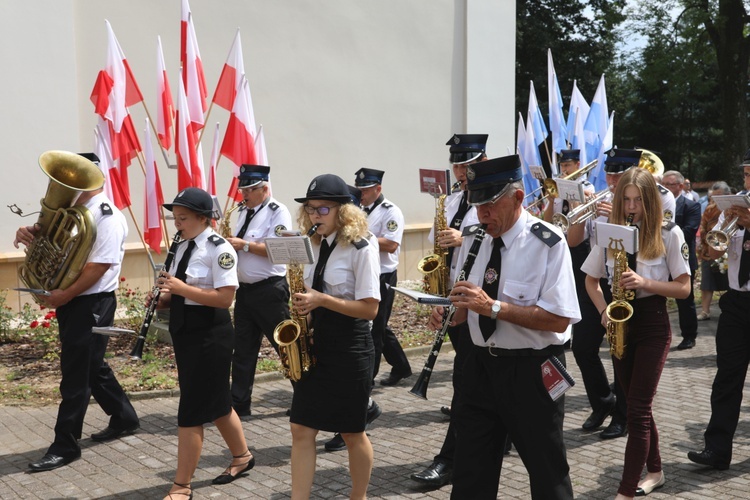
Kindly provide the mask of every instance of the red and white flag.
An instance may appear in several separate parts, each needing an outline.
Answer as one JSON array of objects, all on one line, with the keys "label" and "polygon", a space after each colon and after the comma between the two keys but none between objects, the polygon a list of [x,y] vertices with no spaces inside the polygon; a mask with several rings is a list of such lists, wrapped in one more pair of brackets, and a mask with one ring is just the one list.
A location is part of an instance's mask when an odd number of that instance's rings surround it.
[{"label": "red and white flag", "polygon": [[175,150],[178,166],[178,190],[181,191],[188,187],[196,187],[204,189],[204,178],[196,147],[196,135],[191,124],[187,100],[183,86],[179,86],[176,116],[176,125]]},{"label": "red and white flag", "polygon": [[245,72],[243,58],[240,35],[240,30],[238,29],[226,61],[223,68],[213,97],[212,102],[231,112],[237,94],[241,79]]},{"label": "red and white flag", "polygon": [[258,129],[255,141],[255,146],[258,163],[260,165],[269,166],[264,133],[264,129],[262,123]]},{"label": "red and white flag", "polygon": [[[115,160],[112,153],[112,138],[114,134],[111,123],[99,117],[97,125],[95,129],[95,140],[94,151],[100,160],[99,166],[105,177],[105,192],[110,199],[121,210],[131,205],[130,204],[129,187],[127,173],[127,168],[120,169],[118,166],[119,161]],[[120,174],[124,171],[124,176]]]},{"label": "red and white flag", "polygon": [[204,125],[204,114],[207,108],[206,102],[207,90],[203,68],[188,0],[182,0],[181,33],[181,60],[182,78],[194,131],[198,132]]},{"label": "red and white flag", "polygon": [[208,187],[207,192],[213,196],[217,196],[216,177],[216,168],[218,163],[219,153],[219,143],[220,125],[217,121],[215,131],[210,159],[210,163],[208,179]]},{"label": "red and white flag", "polygon": [[148,118],[146,118],[145,137],[145,181],[144,204],[144,239],[150,248],[158,254],[161,254],[162,228],[160,214],[160,208],[163,203],[163,197],[162,190],[156,164],[154,157]]},{"label": "red and white flag", "polygon": [[174,114],[174,105],[166,71],[161,41],[160,37],[158,37],[157,70],[157,96],[158,100],[157,111],[157,134],[161,145],[165,150],[169,150],[172,145]]},{"label": "red and white flag", "polygon": [[243,74],[240,85],[229,120],[221,149],[221,154],[229,159],[235,165],[233,179],[228,195],[238,201],[243,198],[237,190],[239,167],[243,164],[257,164],[254,133],[256,129],[253,114],[248,82]]}]

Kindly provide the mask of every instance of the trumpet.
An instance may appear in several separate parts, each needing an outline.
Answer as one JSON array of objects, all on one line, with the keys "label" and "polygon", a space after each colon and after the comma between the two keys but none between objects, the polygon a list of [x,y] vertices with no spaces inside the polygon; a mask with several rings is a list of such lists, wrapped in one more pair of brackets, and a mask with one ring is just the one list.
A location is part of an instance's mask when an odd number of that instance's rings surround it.
[{"label": "trumpet", "polygon": [[[706,238],[707,243],[715,250],[723,252],[727,250],[730,241],[738,229],[738,217],[728,218],[725,216],[724,221],[719,229],[710,231],[707,233]],[[750,205],[750,195],[745,195],[748,205]]]},{"label": "trumpet", "polygon": [[[559,193],[555,179],[549,178],[545,178],[541,187],[529,194],[530,195],[534,195],[538,190],[542,189],[546,194],[527,207],[527,210],[542,203],[549,198],[557,198]],[[583,167],[565,176],[558,178],[564,180],[575,180],[589,173],[597,164],[598,160],[596,159],[590,162]]]},{"label": "trumpet", "polygon": [[567,214],[555,213],[552,218],[552,223],[559,227],[563,232],[567,232],[571,225],[580,224],[596,216],[596,205],[600,202],[605,200],[611,194],[608,188],[597,193],[589,200],[585,203],[580,205]]}]

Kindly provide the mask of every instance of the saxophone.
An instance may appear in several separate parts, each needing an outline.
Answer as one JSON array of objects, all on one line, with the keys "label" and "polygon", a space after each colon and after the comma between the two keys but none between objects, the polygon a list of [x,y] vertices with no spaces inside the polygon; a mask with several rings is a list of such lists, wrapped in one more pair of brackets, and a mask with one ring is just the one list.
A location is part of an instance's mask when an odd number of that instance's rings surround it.
[{"label": "saxophone", "polygon": [[441,247],[438,243],[438,233],[448,228],[447,220],[445,216],[445,200],[447,196],[444,194],[436,197],[434,225],[434,244],[433,253],[421,259],[418,264],[418,271],[423,274],[423,290],[427,293],[444,297],[447,296],[450,277],[450,265],[447,261],[448,250]]},{"label": "saxophone", "polygon": [[[280,322],[274,330],[273,335],[274,340],[279,346],[279,354],[283,369],[283,373],[285,377],[295,382],[300,380],[309,373],[315,365],[315,359],[312,349],[312,337],[309,330],[306,316],[297,314],[292,307],[290,312],[291,318]],[[287,277],[289,282],[291,295],[305,292],[304,277],[303,272],[304,266],[300,264],[290,263],[287,268]],[[314,224],[307,233],[308,238],[313,235],[320,224]]]},{"label": "saxophone", "polygon": [[245,201],[243,200],[237,204],[229,209],[225,214],[220,224],[218,233],[224,238],[228,238],[233,236],[231,229],[230,222],[230,218],[232,213],[240,208],[245,206]]},{"label": "saxophone", "polygon": [[[623,273],[627,271],[628,267],[627,255],[623,247],[622,240],[612,239],[607,247],[613,251],[614,265],[612,284],[612,293],[613,299],[606,309],[606,314],[608,319],[607,330],[607,339],[610,345],[610,354],[620,360],[625,357],[627,346],[627,321],[633,316],[633,306],[627,301],[632,301],[635,297],[635,291],[622,288],[620,281]],[[626,224],[631,225],[634,215],[629,213]]]}]

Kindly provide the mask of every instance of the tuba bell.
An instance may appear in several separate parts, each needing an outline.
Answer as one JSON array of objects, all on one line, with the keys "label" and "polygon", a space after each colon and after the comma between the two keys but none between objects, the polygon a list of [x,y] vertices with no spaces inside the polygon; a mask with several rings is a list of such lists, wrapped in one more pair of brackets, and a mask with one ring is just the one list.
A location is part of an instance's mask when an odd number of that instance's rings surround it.
[{"label": "tuba bell", "polygon": [[[101,188],[104,183],[104,175],[93,162],[75,153],[54,150],[43,153],[38,160],[42,170],[50,179],[46,194],[41,200],[41,211],[35,226],[39,229],[27,250],[24,262],[19,268],[19,278],[27,287],[46,290],[65,289],[77,279],[85,264],[96,237],[96,225],[92,214],[86,207],[73,205],[82,192],[92,191]],[[41,298],[33,294],[35,300],[41,304]]]},{"label": "tuba bell", "polygon": [[664,171],[664,164],[656,154],[648,150],[641,148],[636,148],[636,150],[641,151],[641,156],[639,161],[638,168],[643,168],[650,172],[653,175],[661,176]]}]

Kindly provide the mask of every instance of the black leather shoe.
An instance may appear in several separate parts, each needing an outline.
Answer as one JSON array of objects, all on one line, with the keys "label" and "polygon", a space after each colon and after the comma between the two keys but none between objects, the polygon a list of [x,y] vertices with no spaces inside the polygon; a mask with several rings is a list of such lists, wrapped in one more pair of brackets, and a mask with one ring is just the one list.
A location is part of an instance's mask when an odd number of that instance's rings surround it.
[{"label": "black leather shoe", "polygon": [[622,437],[627,435],[627,429],[625,425],[617,422],[612,421],[606,429],[600,433],[600,439],[612,439]]},{"label": "black leather shoe", "polygon": [[336,433],[332,439],[325,443],[324,447],[326,451],[332,452],[346,450],[346,446],[345,442],[339,433]]},{"label": "black leather shoe", "polygon": [[109,426],[103,430],[97,433],[92,434],[90,438],[94,441],[101,442],[112,440],[132,434],[139,429],[140,425],[136,424],[126,428],[120,429],[116,429]]},{"label": "black leather shoe", "polygon": [[692,339],[684,338],[676,348],[678,350],[683,350],[690,349],[694,347],[695,347],[696,343],[695,339]]},{"label": "black leather shoe", "polygon": [[599,408],[593,411],[591,414],[582,425],[583,429],[588,431],[593,430],[601,426],[606,418],[611,414],[615,406],[615,398],[611,396],[610,400]]},{"label": "black leather shoe", "polygon": [[72,457],[64,457],[48,453],[38,461],[29,464],[29,472],[39,472],[53,470],[66,465],[80,458],[80,454]]},{"label": "black leather shoe", "polygon": [[395,373],[392,371],[388,376],[380,380],[380,384],[384,386],[393,386],[399,383],[401,380],[411,376],[413,372],[409,371],[408,373],[402,375],[402,374]]},{"label": "black leather shoe", "polygon": [[421,472],[412,474],[410,478],[415,481],[426,486],[439,487],[449,483],[452,477],[452,468],[448,464],[438,461],[434,461],[431,465]]},{"label": "black leather shoe", "polygon": [[715,452],[707,448],[699,452],[692,451],[688,453],[688,459],[695,463],[712,467],[718,470],[727,470],[729,467],[730,459],[720,456]]},{"label": "black leather shoe", "polygon": [[377,404],[377,403],[373,401],[371,406],[369,406],[367,410],[366,421],[368,425],[371,423],[382,414],[382,410]]},{"label": "black leather shoe", "polygon": [[441,413],[445,415],[450,417],[451,415],[451,407],[449,406],[442,406],[440,409]]},{"label": "black leather shoe", "polygon": [[503,454],[506,456],[510,454],[512,447],[512,441],[510,437],[508,436],[505,443]]}]

